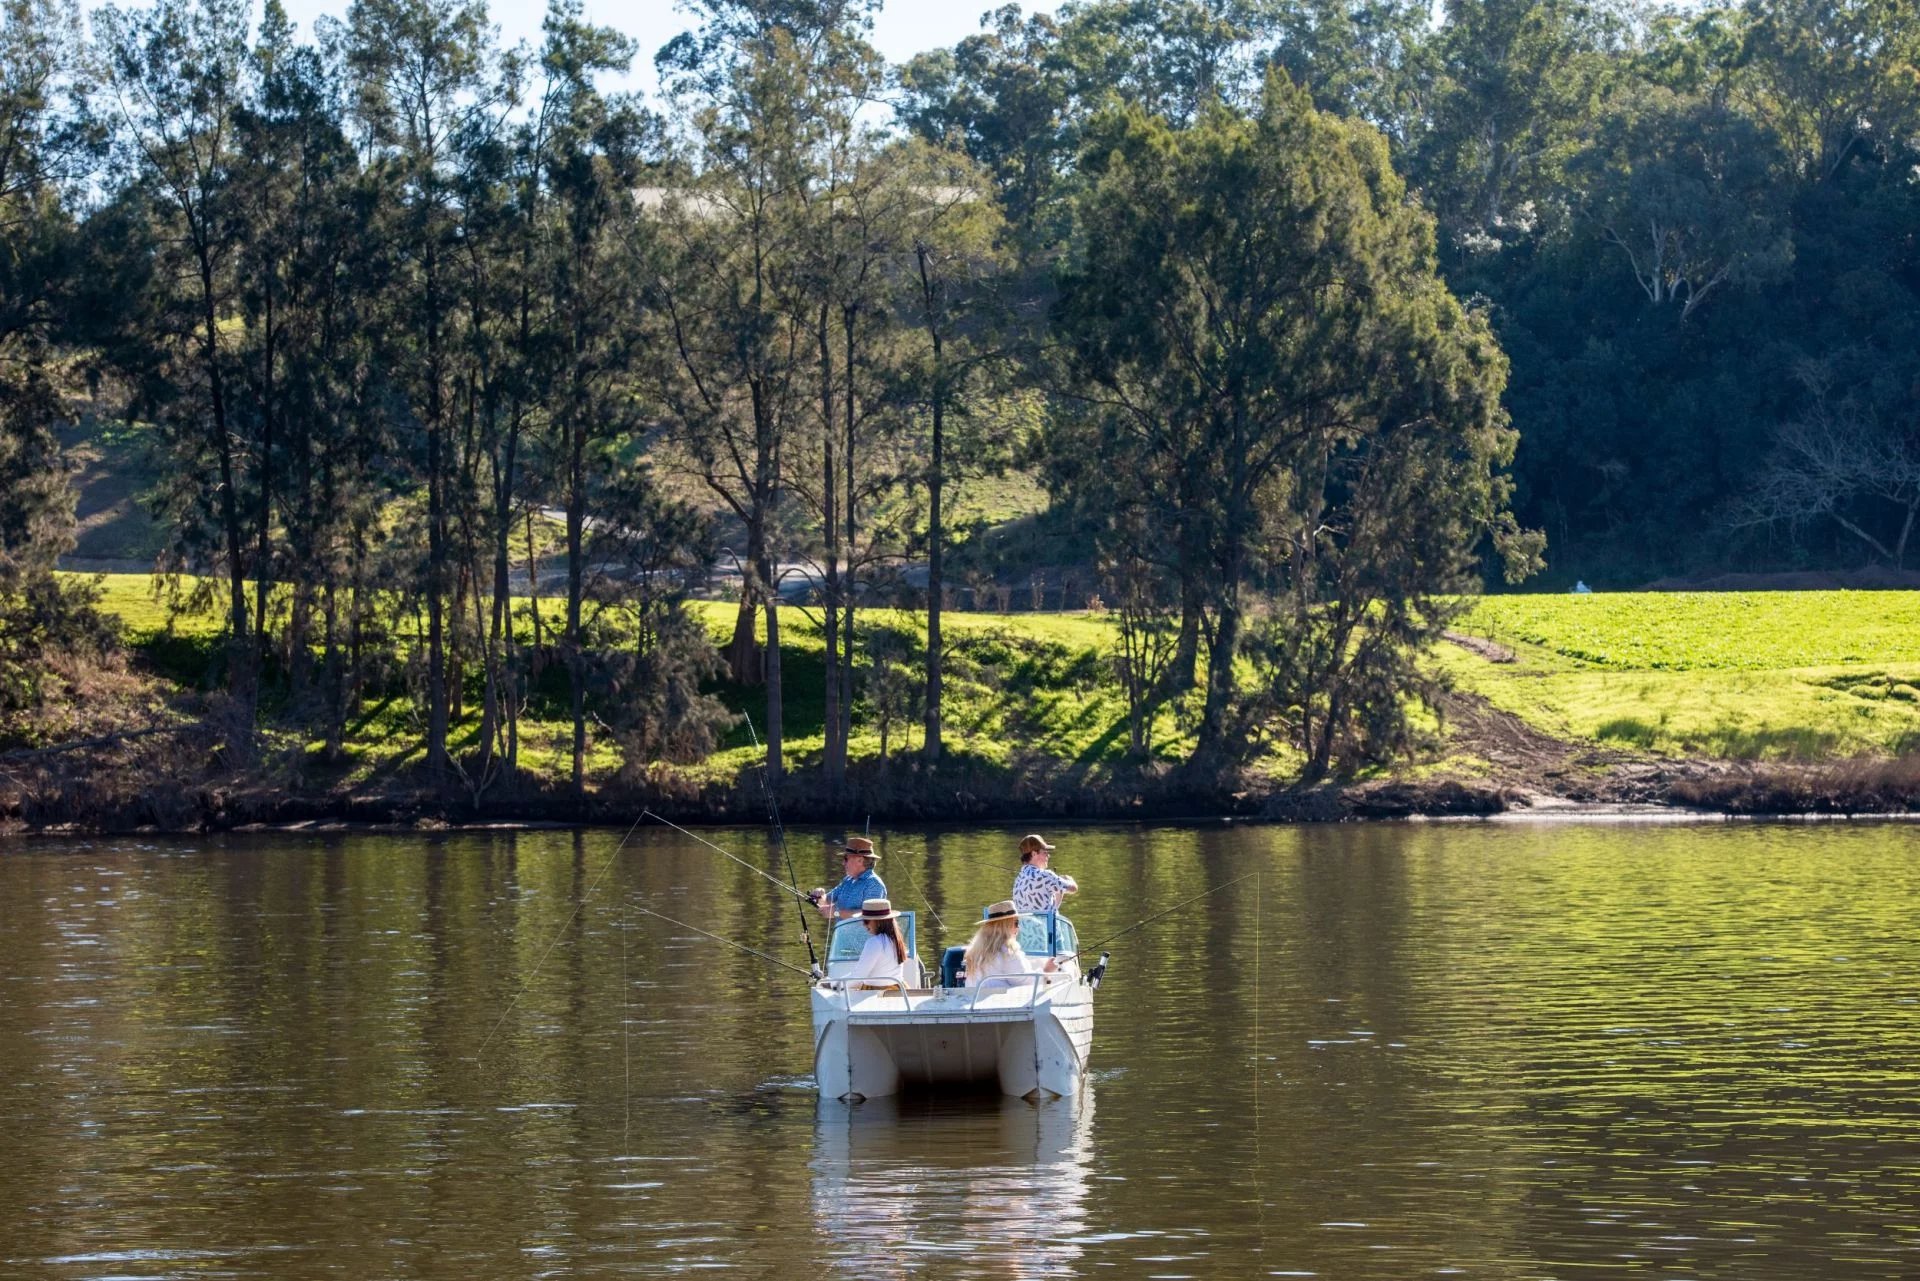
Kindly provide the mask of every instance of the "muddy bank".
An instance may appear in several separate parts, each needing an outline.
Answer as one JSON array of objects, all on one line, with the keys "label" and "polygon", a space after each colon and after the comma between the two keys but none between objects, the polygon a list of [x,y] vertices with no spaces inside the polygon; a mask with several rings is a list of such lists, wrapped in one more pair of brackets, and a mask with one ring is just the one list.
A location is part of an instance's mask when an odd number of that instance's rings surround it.
[{"label": "muddy bank", "polygon": [[[1199,779],[1173,770],[1092,776],[1064,762],[1038,757],[1002,767],[956,759],[931,768],[918,761],[864,762],[841,789],[830,789],[818,770],[793,770],[778,790],[778,809],[788,823],[838,825],[859,818],[892,823],[1241,820],[1303,822],[1542,815],[1885,815],[1920,810],[1920,761],[1837,762],[1820,765],[1757,765],[1650,757],[1553,738],[1470,697],[1456,695],[1447,706],[1450,749],[1466,749],[1486,765],[1483,773],[1290,787],[1248,778]],[[222,751],[204,730],[186,730],[110,742],[85,750],[0,759],[0,832],[193,833],[255,826],[334,825],[431,828],[500,825],[624,825],[647,810],[678,823],[762,824],[771,809],[758,770],[730,782],[696,785],[673,774],[599,784],[584,797],[561,785],[525,778],[475,791],[457,779],[434,782],[420,772],[355,786],[325,785],[294,759],[256,761],[244,769],[222,768]]]},{"label": "muddy bank", "polygon": [[[780,812],[789,824],[842,825],[855,819],[892,823],[1115,821],[1187,822],[1212,819],[1304,823],[1510,816],[1567,817],[1885,815],[1920,810],[1920,778],[1893,770],[1782,768],[1679,772],[1662,786],[1642,778],[1613,787],[1582,787],[1554,793],[1456,779],[1390,780],[1354,785],[1231,791],[1162,786],[1133,788],[1056,786],[1045,792],[952,776],[932,776],[910,784],[853,785],[836,798],[805,775],[794,775],[780,791]],[[757,786],[704,789],[693,793],[613,786],[582,797],[535,787],[489,794],[478,801],[453,789],[398,785],[342,792],[290,792],[256,780],[231,779],[186,786],[104,788],[50,798],[0,791],[0,834],[45,833],[95,834],[192,833],[262,827],[420,829],[595,825],[624,826],[648,811],[677,823],[757,825],[768,822],[768,804]]]},{"label": "muddy bank", "polygon": [[[12,769],[0,775],[0,831],[95,833],[202,832],[254,826],[327,825],[438,827],[503,824],[625,824],[647,810],[678,823],[765,824],[770,800],[756,770],[734,782],[694,787],[676,780],[602,783],[585,795],[533,780],[495,785],[477,796],[456,782],[438,785],[417,775],[354,788],[305,787],[268,769],[208,773],[191,767],[204,746],[176,741],[169,744],[125,744],[101,760],[62,759],[57,769]],[[818,771],[793,770],[776,792],[781,818],[795,824],[843,824],[854,818],[901,823],[976,821],[1176,821],[1218,818],[1303,822],[1496,814],[1523,798],[1509,791],[1451,779],[1289,788],[1238,780],[1205,781],[1159,774],[1089,780],[1055,764],[1003,771],[955,763],[935,769],[897,762],[888,770],[857,770],[842,789],[830,789]]]}]

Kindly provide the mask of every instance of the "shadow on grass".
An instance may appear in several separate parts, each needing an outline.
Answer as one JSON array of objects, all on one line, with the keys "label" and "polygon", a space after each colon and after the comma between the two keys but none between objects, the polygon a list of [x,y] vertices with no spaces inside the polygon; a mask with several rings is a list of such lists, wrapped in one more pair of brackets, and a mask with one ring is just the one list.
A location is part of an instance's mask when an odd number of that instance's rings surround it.
[{"label": "shadow on grass", "polygon": [[213,688],[224,682],[226,666],[226,645],[223,635],[191,635],[156,631],[128,635],[126,642],[129,650],[140,658],[153,674],[173,683],[192,689],[204,690]]},{"label": "shadow on grass", "polygon": [[1664,723],[1632,717],[1618,717],[1600,724],[1594,733],[1600,739],[1646,750],[1669,744],[1691,752],[1736,760],[1781,759],[1807,761],[1830,757],[1837,753],[1842,742],[1838,734],[1805,727],[1752,727],[1724,723],[1700,733],[1673,734]]},{"label": "shadow on grass", "polygon": [[[955,630],[948,644],[945,720],[948,730],[946,771],[956,771],[985,780],[1012,777],[1003,761],[1010,751],[1031,762],[1045,756],[1078,777],[1100,766],[1120,767],[1129,761],[1125,704],[1110,667],[1095,649],[1057,640],[1024,636],[1012,628]],[[405,774],[424,758],[424,723],[401,665],[386,663],[368,672],[361,703],[342,730],[342,759],[382,777]],[[215,690],[225,679],[227,659],[224,637],[149,631],[129,637],[129,646],[155,674],[188,689]],[[825,732],[825,653],[802,639],[783,645],[783,729],[787,743],[820,742]],[[557,744],[572,717],[566,664],[548,660],[530,675],[520,713],[523,758],[544,772],[547,739]],[[854,721],[870,728],[875,717],[864,696],[875,638],[918,680],[925,656],[924,637],[917,628],[876,620],[862,625],[855,679]],[[765,686],[744,685],[723,677],[705,688],[741,718],[724,736],[719,750],[739,750],[767,739]],[[262,674],[260,711],[268,722],[313,719],[312,699],[295,709],[283,664],[271,660]],[[449,721],[449,749],[457,754],[475,750],[484,673],[471,663],[465,667],[464,713]],[[898,769],[917,740],[921,716],[916,708],[898,722],[892,768]],[[614,719],[606,694],[592,689],[586,701],[589,724]],[[818,751],[809,751],[796,765],[817,764]],[[969,743],[992,750],[973,755]],[[319,734],[320,724],[300,726]]]},{"label": "shadow on grass", "polygon": [[1596,737],[1603,740],[1620,743],[1643,749],[1650,749],[1664,732],[1661,726],[1636,717],[1618,717],[1602,723],[1595,730]]},{"label": "shadow on grass", "polygon": [[[1095,695],[1118,694],[1098,653],[1051,641],[1036,641],[1000,632],[959,632],[948,645],[944,720],[957,737],[971,727],[1005,727],[977,731],[1036,741],[1084,743],[1062,755],[1080,767],[1124,759],[1126,731],[1124,712],[1105,705]],[[787,740],[801,740],[825,734],[825,650],[795,647],[782,650],[783,728]],[[705,687],[732,711],[753,717],[753,734],[743,720],[724,736],[722,750],[750,747],[755,734],[765,742],[765,686],[748,686],[723,678]],[[924,657],[924,648],[909,631],[885,626],[900,658],[918,676]],[[864,656],[856,669],[856,720],[871,721],[863,696],[867,668]],[[918,725],[918,712],[907,719]]]},{"label": "shadow on grass", "polygon": [[[786,738],[806,738],[825,733],[825,650],[783,648],[781,659],[782,683],[782,729]],[[725,677],[704,686],[707,693],[718,698],[730,711],[743,718],[722,737],[721,750],[748,747],[757,739],[764,744],[766,736],[766,690],[764,685],[749,686]]]},{"label": "shadow on grass", "polygon": [[1702,746],[1712,754],[1732,759],[1753,760],[1780,758],[1805,761],[1829,757],[1840,751],[1840,735],[1807,728],[1763,728],[1718,727],[1703,737]]}]

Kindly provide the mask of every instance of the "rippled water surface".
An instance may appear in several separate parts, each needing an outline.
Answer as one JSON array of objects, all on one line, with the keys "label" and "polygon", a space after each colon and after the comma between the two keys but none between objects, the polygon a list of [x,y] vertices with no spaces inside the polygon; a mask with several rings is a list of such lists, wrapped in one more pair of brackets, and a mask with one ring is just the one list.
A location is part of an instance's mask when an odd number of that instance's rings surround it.
[{"label": "rippled water surface", "polygon": [[[806,993],[795,976],[638,911],[643,905],[791,961],[803,960],[794,909],[756,875],[674,833],[550,833],[445,836],[239,836],[199,842],[0,843],[0,1275],[49,1278],[596,1277],[723,1271],[746,1277],[1420,1277],[1896,1278],[1920,1275],[1920,830],[1906,826],[1445,826],[1054,830],[1058,864],[1085,885],[1071,913],[1089,941],[1216,884],[1255,875],[1119,942],[1098,1000],[1092,1087],[1077,1103],[910,1097],[849,1107],[814,1097]],[[899,905],[920,909],[923,960],[1008,888],[1017,831],[889,834],[882,867]],[[763,831],[709,834],[776,875],[785,874]],[[791,834],[807,883],[829,871],[822,835]]]}]

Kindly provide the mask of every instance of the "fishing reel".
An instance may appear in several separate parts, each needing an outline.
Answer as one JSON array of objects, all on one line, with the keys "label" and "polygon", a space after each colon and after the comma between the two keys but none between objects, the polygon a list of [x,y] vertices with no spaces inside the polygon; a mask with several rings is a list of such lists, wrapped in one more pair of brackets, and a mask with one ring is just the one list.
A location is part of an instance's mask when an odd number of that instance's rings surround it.
[{"label": "fishing reel", "polygon": [[1110,953],[1102,952],[1098,962],[1085,974],[1085,980],[1089,987],[1095,989],[1099,988],[1104,977],[1108,964]]}]

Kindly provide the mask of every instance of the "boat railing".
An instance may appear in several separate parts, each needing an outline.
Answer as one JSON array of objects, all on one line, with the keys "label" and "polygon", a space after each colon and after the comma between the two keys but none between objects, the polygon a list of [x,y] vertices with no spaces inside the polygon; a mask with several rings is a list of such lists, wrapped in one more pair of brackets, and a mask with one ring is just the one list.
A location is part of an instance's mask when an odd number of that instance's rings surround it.
[{"label": "boat railing", "polygon": [[968,983],[973,995],[968,1007],[970,1010],[976,1008],[982,995],[986,994],[989,986],[996,983],[1008,987],[1022,983],[1029,985],[1028,1008],[1036,1004],[1040,990],[1052,976],[1045,973],[1030,973],[1014,975],[990,975],[976,983]]},{"label": "boat railing", "polygon": [[[915,1010],[912,1002],[915,992],[924,992],[922,1004],[954,989],[914,989],[898,978],[872,978],[847,977],[822,979],[817,987],[841,994],[843,1008],[851,1012],[854,991],[868,990],[899,995],[908,1012]],[[978,983],[968,985],[969,999],[965,1008],[969,1011],[976,1009],[982,997],[989,993],[991,985],[998,984],[1007,989],[1024,983],[1030,989],[1025,1008],[1033,1008],[1041,991],[1061,975],[1040,972],[1026,974],[989,976]]]},{"label": "boat railing", "polygon": [[851,993],[858,990],[887,991],[891,989],[899,995],[909,1010],[913,1009],[911,1002],[912,990],[903,979],[892,977],[844,977],[821,979],[818,985],[829,991],[836,991],[841,994],[844,1008],[851,1010],[852,997]]}]

